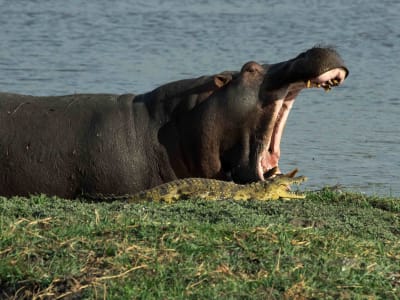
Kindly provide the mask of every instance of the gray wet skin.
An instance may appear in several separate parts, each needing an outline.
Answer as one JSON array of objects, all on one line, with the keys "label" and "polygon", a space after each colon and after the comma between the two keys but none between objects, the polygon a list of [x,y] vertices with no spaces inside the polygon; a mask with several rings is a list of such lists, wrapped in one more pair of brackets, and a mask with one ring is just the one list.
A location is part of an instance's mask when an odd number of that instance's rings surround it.
[{"label": "gray wet skin", "polygon": [[348,71],[338,53],[329,48],[313,48],[290,60],[270,65],[261,65],[255,62],[246,63],[239,72],[223,72],[215,75],[183,80],[166,84],[148,93],[139,95],[81,94],[62,96],[38,97],[16,94],[0,93],[0,195],[6,196],[44,193],[73,199],[83,193],[94,194],[127,194],[150,188],[158,184],[185,177],[204,177],[235,181],[241,183],[263,180],[278,164],[280,156],[280,141],[287,118],[296,96],[302,89],[314,87],[329,88],[341,84],[348,75]]}]

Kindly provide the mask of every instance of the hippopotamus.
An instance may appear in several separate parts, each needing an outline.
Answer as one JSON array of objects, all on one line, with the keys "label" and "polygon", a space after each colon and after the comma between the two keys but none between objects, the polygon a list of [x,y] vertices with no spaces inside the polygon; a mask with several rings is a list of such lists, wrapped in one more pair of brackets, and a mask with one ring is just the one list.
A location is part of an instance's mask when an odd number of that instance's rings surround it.
[{"label": "hippopotamus", "polygon": [[24,196],[41,193],[68,198],[76,198],[86,194],[120,195],[133,193],[180,178],[195,177],[229,180],[239,183],[246,183],[264,180],[276,172],[280,157],[280,144],[287,118],[297,95],[303,89],[320,87],[327,89],[342,84],[349,72],[337,51],[327,47],[314,47],[291,59],[273,64],[262,64],[252,61],[245,63],[239,71],[225,71],[214,75],[182,80],[163,85],[150,92],[142,94],[77,94],[62,96],[33,96],[0,92],[0,195],[7,196],[19,195]]}]

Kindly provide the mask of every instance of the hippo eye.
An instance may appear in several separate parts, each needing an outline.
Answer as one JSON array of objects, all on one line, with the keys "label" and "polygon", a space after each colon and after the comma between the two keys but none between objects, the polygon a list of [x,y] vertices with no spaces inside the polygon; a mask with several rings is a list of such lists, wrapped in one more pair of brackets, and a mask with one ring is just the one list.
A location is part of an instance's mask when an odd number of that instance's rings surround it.
[{"label": "hippo eye", "polygon": [[246,72],[253,73],[256,71],[254,67],[255,66],[250,65],[246,67],[244,71]]},{"label": "hippo eye", "polygon": [[247,62],[242,68],[241,72],[248,72],[253,73],[257,71],[258,71],[259,66],[256,62],[250,61],[251,62]]}]

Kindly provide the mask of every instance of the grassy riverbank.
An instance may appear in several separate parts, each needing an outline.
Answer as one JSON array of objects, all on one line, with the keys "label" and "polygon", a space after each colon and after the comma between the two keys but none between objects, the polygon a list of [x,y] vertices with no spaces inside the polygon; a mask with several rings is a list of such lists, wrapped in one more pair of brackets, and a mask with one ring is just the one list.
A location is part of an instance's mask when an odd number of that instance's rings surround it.
[{"label": "grassy riverbank", "polygon": [[236,202],[230,201],[208,202],[192,200],[171,205],[155,203],[125,204],[120,202],[108,203],[91,203],[43,197],[0,199],[0,298],[31,299],[105,299],[222,299],[309,298],[371,298],[400,299],[400,199],[374,197],[324,190],[317,193],[310,193],[305,200],[258,202]]}]

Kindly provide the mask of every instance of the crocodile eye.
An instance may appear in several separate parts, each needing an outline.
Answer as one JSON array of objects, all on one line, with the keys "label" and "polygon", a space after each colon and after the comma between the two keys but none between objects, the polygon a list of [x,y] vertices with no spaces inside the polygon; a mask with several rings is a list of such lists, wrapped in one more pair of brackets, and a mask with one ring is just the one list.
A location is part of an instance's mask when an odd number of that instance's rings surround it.
[{"label": "crocodile eye", "polygon": [[289,191],[291,190],[289,185],[287,184],[280,184],[281,187]]}]

